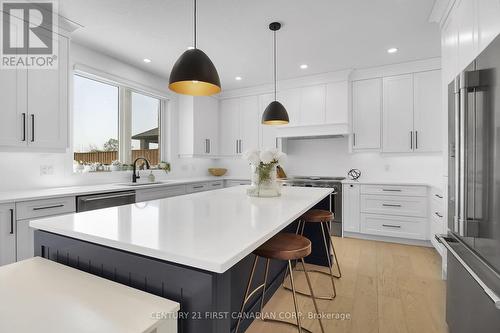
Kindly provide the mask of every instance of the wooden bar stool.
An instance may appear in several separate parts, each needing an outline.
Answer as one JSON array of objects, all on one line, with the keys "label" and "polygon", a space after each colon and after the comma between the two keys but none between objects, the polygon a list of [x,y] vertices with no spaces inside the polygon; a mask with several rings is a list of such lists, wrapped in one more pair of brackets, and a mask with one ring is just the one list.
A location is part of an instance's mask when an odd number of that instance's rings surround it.
[{"label": "wooden bar stool", "polygon": [[[276,235],[254,251],[255,257],[249,280],[247,284],[245,295],[240,311],[235,333],[238,333],[243,312],[248,301],[258,290],[262,289],[262,296],[260,308],[260,313],[262,320],[267,321],[291,325],[297,327],[299,333],[306,332],[312,332],[302,327],[301,320],[300,320],[295,287],[292,270],[292,260],[300,260],[302,265],[310,292],[313,296],[312,300],[317,314],[322,333],[324,333],[324,329],[314,295],[313,289],[304,262],[304,257],[308,256],[311,252],[311,242],[303,236],[291,233],[281,233]],[[262,315],[270,261],[272,259],[288,261],[287,271],[290,271],[290,279],[297,323],[293,323],[275,319],[265,319]],[[251,286],[259,257],[266,258],[266,266],[264,282],[251,292],[250,291]]]},{"label": "wooden bar stool", "polygon": [[[330,236],[330,230],[329,223],[333,221],[334,215],[332,212],[325,210],[311,209],[300,217],[297,227],[296,234],[303,234],[305,225],[307,223],[320,223],[321,230],[329,269],[329,273],[316,269],[310,269],[309,272],[321,273],[330,276],[333,293],[331,296],[315,296],[319,299],[331,300],[336,297],[336,290],[334,278],[341,278],[341,271],[333,243]],[[328,249],[328,246],[331,246],[333,253],[337,269],[340,274],[336,275],[333,272],[332,265]],[[297,291],[299,294],[311,297],[316,297],[312,294],[308,294],[301,291]],[[285,289],[290,290],[290,288],[285,286]]]}]

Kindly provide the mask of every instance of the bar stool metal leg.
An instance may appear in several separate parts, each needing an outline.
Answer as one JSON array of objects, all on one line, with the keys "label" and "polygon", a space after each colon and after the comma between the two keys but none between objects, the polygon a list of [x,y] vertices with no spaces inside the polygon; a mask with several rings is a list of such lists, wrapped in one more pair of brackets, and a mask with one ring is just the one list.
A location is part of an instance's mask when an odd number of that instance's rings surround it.
[{"label": "bar stool metal leg", "polygon": [[324,333],[324,329],[322,321],[320,312],[319,311],[314,293],[310,280],[308,272],[306,269],[305,265],[304,258],[302,258],[301,261],[304,272],[311,296],[319,322],[321,330],[322,333]]},{"label": "bar stool metal leg", "polygon": [[[300,291],[297,291],[298,294],[324,300],[333,300],[336,296],[336,290],[334,278],[342,275],[337,276],[333,274],[332,265],[328,249],[328,246],[332,245],[333,253],[334,253],[335,261],[340,273],[340,269],[333,245],[330,237],[329,238],[330,232],[326,222],[324,223],[320,223],[320,226],[322,234],[325,251],[328,263],[329,273],[320,270],[314,269],[310,269],[309,272],[321,273],[330,277],[333,293],[332,295],[328,296],[314,296],[308,293]],[[284,280],[283,283],[283,287],[288,290],[290,290],[290,288],[284,285]],[[302,269],[297,268],[298,271],[304,271]],[[325,227],[328,230],[325,234]],[[331,240],[328,243],[327,238]],[[305,223],[303,221],[303,227],[304,227]],[[302,227],[302,233],[303,229]]]},{"label": "bar stool metal leg", "polygon": [[[339,261],[338,261],[335,249],[333,242],[333,241],[330,236],[329,239],[329,243],[331,246],[334,256],[335,261],[339,275],[334,275],[334,277],[339,278],[342,276]],[[325,226],[327,230],[327,234],[331,236],[331,232],[330,227],[327,222],[325,225]]]},{"label": "bar stool metal leg", "polygon": [[251,272],[246,288],[244,299],[241,306],[239,315],[236,328],[234,333],[238,333],[238,332],[240,325],[245,306],[248,300],[259,288],[256,289],[249,295],[250,290],[253,279],[255,273],[256,267],[258,260],[258,256],[255,256]]}]

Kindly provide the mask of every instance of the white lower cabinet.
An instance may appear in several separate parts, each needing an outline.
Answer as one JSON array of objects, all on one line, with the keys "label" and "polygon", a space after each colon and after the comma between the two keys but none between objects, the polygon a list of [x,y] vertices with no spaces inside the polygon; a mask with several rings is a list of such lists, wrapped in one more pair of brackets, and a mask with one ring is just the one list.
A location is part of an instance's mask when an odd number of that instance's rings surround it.
[{"label": "white lower cabinet", "polygon": [[425,240],[426,238],[427,222],[427,218],[421,218],[401,216],[361,213],[361,232],[367,234],[401,238]]},{"label": "white lower cabinet", "polygon": [[17,230],[16,232],[15,211],[15,204],[9,204],[0,204],[0,265],[10,264],[16,261],[16,238]]},{"label": "white lower cabinet", "polygon": [[179,185],[177,186],[172,186],[156,188],[144,189],[135,191],[136,198],[136,202],[141,202],[160,199],[165,198],[182,195],[186,194],[186,185]]},{"label": "white lower cabinet", "polygon": [[247,180],[226,180],[225,183],[225,187],[231,187],[245,185],[250,185],[251,182]]},{"label": "white lower cabinet", "polygon": [[349,232],[360,232],[360,185],[356,184],[343,184],[343,199],[342,203],[343,207],[342,209],[343,217],[343,230]]},{"label": "white lower cabinet", "polygon": [[427,186],[417,186],[390,184],[379,184],[375,185],[367,184],[343,184],[343,230],[351,235],[360,234],[415,240],[427,240],[429,231],[428,194]]},{"label": "white lower cabinet", "polygon": [[76,210],[76,199],[73,195],[69,197],[64,197],[20,202],[16,203],[16,227],[17,231],[16,238],[16,243],[17,261],[23,260],[33,257],[34,251],[34,230],[29,225],[30,220],[45,217],[70,213],[74,213]]}]

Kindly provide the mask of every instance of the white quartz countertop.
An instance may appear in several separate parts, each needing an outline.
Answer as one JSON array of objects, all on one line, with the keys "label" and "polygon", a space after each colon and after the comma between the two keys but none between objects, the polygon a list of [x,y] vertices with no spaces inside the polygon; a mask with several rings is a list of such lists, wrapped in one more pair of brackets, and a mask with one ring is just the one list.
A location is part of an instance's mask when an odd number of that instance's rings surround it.
[{"label": "white quartz countertop", "polygon": [[238,178],[216,177],[203,177],[183,179],[159,180],[159,183],[153,184],[146,184],[139,186],[135,186],[125,185],[127,182],[92,185],[59,187],[11,191],[0,191],[0,203],[7,203],[11,202],[35,200],[67,196],[93,194],[107,192],[116,192],[130,190],[137,190],[165,186],[171,186],[194,183],[214,181],[222,181],[226,179],[236,179]]},{"label": "white quartz countertop", "polygon": [[223,273],[331,193],[331,189],[322,188],[282,187],[282,196],[273,198],[263,198],[247,197],[246,192],[247,186],[233,187],[117,207],[34,220],[30,222],[30,227],[66,236],[163,260],[218,273]]},{"label": "white quartz countertop", "polygon": [[141,333],[152,332],[162,328],[161,332],[177,332],[175,322],[168,323],[160,318],[153,318],[153,313],[164,313],[175,320],[175,315],[180,307],[178,303],[132,288],[38,257],[0,267],[0,332],[25,333],[39,332],[54,333],[91,333],[95,332],[118,333]]}]

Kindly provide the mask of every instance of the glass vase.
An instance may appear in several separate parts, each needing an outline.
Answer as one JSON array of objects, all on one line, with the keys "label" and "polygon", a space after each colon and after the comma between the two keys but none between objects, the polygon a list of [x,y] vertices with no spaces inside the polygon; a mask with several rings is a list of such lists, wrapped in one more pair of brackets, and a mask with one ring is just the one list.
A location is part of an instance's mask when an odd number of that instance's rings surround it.
[{"label": "glass vase", "polygon": [[277,181],[277,166],[275,163],[271,164],[261,164],[257,166],[251,166],[252,171],[251,180],[251,184],[247,191],[247,195],[255,197],[276,197],[281,195],[281,189],[280,185]]}]

